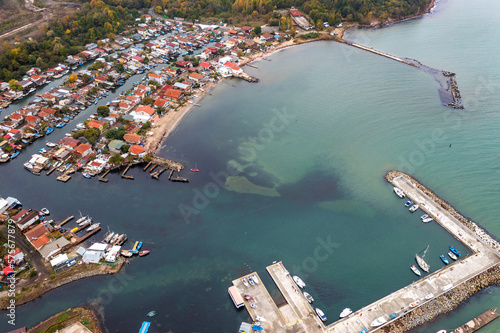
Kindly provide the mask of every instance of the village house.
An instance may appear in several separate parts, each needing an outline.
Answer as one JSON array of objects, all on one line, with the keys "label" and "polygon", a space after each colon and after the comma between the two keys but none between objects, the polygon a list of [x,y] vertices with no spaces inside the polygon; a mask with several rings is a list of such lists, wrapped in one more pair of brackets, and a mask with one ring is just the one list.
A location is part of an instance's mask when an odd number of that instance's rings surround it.
[{"label": "village house", "polygon": [[130,154],[139,158],[143,158],[145,155],[145,149],[143,146],[137,145],[133,145],[129,148],[129,152]]},{"label": "village house", "polygon": [[180,90],[172,89],[168,89],[165,91],[164,98],[166,99],[173,102],[180,102],[183,98],[183,92]]},{"label": "village house", "polygon": [[141,105],[134,111],[130,112],[130,115],[134,117],[134,122],[143,124],[150,120],[151,116],[155,113],[155,109],[151,107],[148,105]]},{"label": "village house", "polygon": [[123,139],[126,143],[131,144],[139,144],[141,139],[141,136],[136,134],[130,133],[128,133],[124,135]]},{"label": "village house", "polygon": [[157,108],[162,107],[166,109],[166,108],[170,107],[170,103],[166,100],[161,98],[158,98],[153,105],[154,108]]},{"label": "village house", "polygon": [[63,148],[65,148],[71,150],[72,150],[78,146],[81,142],[78,140],[71,137],[65,137],[59,141],[59,145]]},{"label": "village house", "polygon": [[22,231],[34,223],[38,220],[40,216],[38,211],[32,210],[34,211],[29,212],[19,220],[16,224],[21,231]]},{"label": "village house", "polygon": [[88,156],[93,152],[92,147],[91,145],[83,143],[82,143],[76,147],[73,151],[78,154],[83,158],[87,157]]}]

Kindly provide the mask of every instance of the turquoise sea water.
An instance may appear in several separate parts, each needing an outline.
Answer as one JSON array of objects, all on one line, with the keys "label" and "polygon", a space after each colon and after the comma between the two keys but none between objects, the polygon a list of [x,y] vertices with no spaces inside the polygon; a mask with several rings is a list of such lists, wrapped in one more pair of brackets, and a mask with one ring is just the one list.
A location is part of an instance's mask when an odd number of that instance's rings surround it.
[{"label": "turquoise sea water", "polygon": [[[499,205],[499,116],[497,110],[500,86],[496,20],[500,5],[480,0],[471,5],[463,0],[439,2],[433,14],[382,29],[351,31],[346,37],[385,52],[417,59],[428,66],[456,72],[466,110],[451,110],[439,104],[438,84],[431,76],[415,68],[334,42],[317,42],[280,51],[245,71],[260,78],[258,85],[226,79],[192,111],[168,139],[159,155],[178,160],[201,172],[183,174],[191,179],[189,184],[169,183],[165,177],[156,182],[138,168],[131,171],[135,181],[120,180],[117,174],[111,176],[106,185],[75,176],[66,184],[56,182],[54,177],[33,177],[20,168],[27,154],[0,168],[0,194],[16,196],[29,208],[48,207],[57,220],[82,211],[115,231],[127,233],[131,241],[142,240],[151,255],[133,260],[118,276],[90,278],[55,290],[17,310],[18,323],[30,326],[58,311],[90,302],[100,307],[109,332],[136,332],[148,311],[157,310],[150,332],[235,332],[240,321],[248,319],[245,311],[236,311],[226,291],[232,280],[249,272],[249,268],[258,272],[273,296],[280,298],[264,268],[275,260],[282,260],[287,268],[304,279],[316,303],[333,320],[345,306],[357,309],[416,280],[409,268],[414,262],[414,255],[430,244],[427,257],[432,269],[442,268],[439,256],[450,245],[466,250],[436,224],[420,224],[419,214],[410,214],[383,178],[388,170],[399,169],[410,173],[498,238],[500,231],[496,218]],[[430,332],[457,327],[496,304],[498,288],[489,288],[451,314],[417,331]],[[483,330],[490,332],[500,329],[500,321]],[[227,189],[224,184],[225,175],[231,175]],[[0,320],[1,331],[11,327]]]}]

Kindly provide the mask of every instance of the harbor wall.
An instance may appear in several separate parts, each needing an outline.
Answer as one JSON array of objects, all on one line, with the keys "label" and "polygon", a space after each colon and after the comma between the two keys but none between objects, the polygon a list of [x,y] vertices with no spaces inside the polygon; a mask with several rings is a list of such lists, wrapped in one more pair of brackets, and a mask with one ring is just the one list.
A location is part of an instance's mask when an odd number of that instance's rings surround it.
[{"label": "harbor wall", "polygon": [[[489,286],[500,284],[500,268],[498,264],[481,272],[444,293],[414,309],[409,311],[375,332],[396,333],[406,332],[434,319],[440,315],[448,313],[457,307],[463,302],[479,291]],[[447,202],[436,195],[436,194],[412,177],[404,173],[397,171],[391,171],[386,174],[385,179],[391,183],[395,179],[399,177],[405,178],[439,205],[467,228],[477,235],[481,242],[489,247],[498,254],[500,247],[500,243],[492,237],[483,229],[470,219],[465,217],[455,209]]]},{"label": "harbor wall", "polygon": [[409,312],[398,318],[389,324],[375,332],[394,333],[399,333],[406,332],[432,320],[455,309],[463,302],[481,290],[489,286],[500,284],[500,267],[497,265],[477,275],[438,297]]},{"label": "harbor wall", "polygon": [[437,203],[444,209],[474,233],[481,239],[483,243],[487,245],[494,250],[500,255],[500,243],[488,234],[484,229],[480,227],[474,222],[470,219],[465,217],[451,206],[449,203],[439,197],[433,192],[421,184],[414,178],[402,172],[396,171],[391,171],[386,174],[385,179],[390,182],[393,179],[399,177],[403,177],[409,180],[418,188]]}]

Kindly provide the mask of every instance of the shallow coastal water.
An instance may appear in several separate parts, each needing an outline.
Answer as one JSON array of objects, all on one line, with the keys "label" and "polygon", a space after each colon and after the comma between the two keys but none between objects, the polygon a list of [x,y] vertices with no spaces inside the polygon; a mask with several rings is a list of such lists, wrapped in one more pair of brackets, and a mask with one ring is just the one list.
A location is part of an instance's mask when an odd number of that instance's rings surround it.
[{"label": "shallow coastal water", "polygon": [[[456,72],[466,110],[458,111],[441,106],[437,84],[431,76],[410,66],[332,42],[318,42],[284,50],[254,64],[259,69],[245,68],[246,72],[260,78],[258,85],[227,79],[201,101],[202,107],[194,108],[165,143],[160,155],[186,163],[186,169],[199,168],[200,173],[183,173],[191,179],[189,184],[169,183],[166,177],[156,182],[138,168],[131,170],[134,181],[122,180],[114,173],[107,184],[74,176],[66,185],[55,181],[55,176],[30,176],[21,166],[28,154],[0,167],[0,195],[18,197],[28,208],[48,207],[57,221],[80,211],[116,231],[127,233],[131,242],[140,239],[151,252],[149,256],[132,260],[118,276],[87,279],[52,291],[38,300],[17,309],[18,323],[30,326],[54,313],[89,301],[100,304],[109,332],[136,332],[150,310],[157,310],[150,332],[235,332],[240,321],[248,319],[245,311],[236,311],[226,291],[232,280],[252,269],[258,272],[273,296],[279,294],[264,269],[276,259],[305,280],[308,291],[332,321],[345,306],[357,309],[416,280],[409,268],[416,253],[430,245],[426,258],[433,270],[443,266],[438,256],[450,245],[466,250],[436,224],[421,224],[418,213],[410,214],[382,178],[387,170],[398,169],[409,173],[498,238],[500,227],[496,223],[499,181],[498,93],[500,86],[495,40],[496,28],[484,23],[500,6],[480,0],[472,9],[464,0],[440,2],[432,15],[382,29],[352,32],[346,36],[382,51],[411,58],[433,67]],[[439,328],[454,328],[494,305],[498,289],[492,287],[461,307],[459,311],[417,332],[435,332]],[[238,177],[228,190],[224,188],[223,177],[226,173]],[[0,321],[0,331],[11,329],[7,322]],[[486,330],[500,327],[500,323],[492,323]]]}]

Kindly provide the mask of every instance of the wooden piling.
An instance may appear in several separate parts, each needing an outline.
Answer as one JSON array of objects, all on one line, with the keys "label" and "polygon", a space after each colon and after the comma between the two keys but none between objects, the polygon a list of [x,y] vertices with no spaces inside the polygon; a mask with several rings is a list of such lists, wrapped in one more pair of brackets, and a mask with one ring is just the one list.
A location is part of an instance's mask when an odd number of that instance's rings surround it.
[{"label": "wooden piling", "polygon": [[149,163],[148,161],[148,164],[144,167],[143,171],[146,171],[151,164],[151,160]]},{"label": "wooden piling", "polygon": [[112,170],[108,169],[107,169],[103,175],[98,179],[99,181],[107,183],[109,180],[105,178],[107,174]]},{"label": "wooden piling", "polygon": [[132,179],[133,181],[134,177],[132,176],[127,176],[126,174],[130,167],[130,165],[129,163],[124,171],[121,175],[121,177],[127,179]]}]

